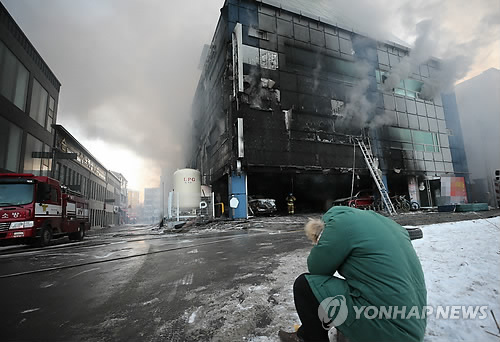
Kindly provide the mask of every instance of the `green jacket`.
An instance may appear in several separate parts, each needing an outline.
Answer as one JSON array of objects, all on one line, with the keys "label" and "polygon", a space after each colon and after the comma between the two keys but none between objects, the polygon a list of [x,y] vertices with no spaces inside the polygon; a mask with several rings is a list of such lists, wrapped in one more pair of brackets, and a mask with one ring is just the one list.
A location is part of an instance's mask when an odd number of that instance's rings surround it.
[{"label": "green jacket", "polygon": [[[416,306],[420,317],[426,302],[426,290],[423,272],[418,258],[412,245],[407,230],[393,221],[372,211],[364,211],[348,207],[337,206],[330,209],[323,217],[325,228],[317,245],[313,247],[307,261],[310,274],[306,276],[313,293],[320,303],[326,298],[341,295],[345,296],[348,312],[345,322],[336,327],[352,342],[367,341],[423,341],[427,318],[416,317],[416,311],[409,315],[412,307]],[[368,319],[363,312],[357,320],[354,307],[376,306],[382,318]],[[389,306],[397,306],[398,312],[389,319],[383,316],[387,313],[380,310],[381,306],[390,311]],[[346,279],[344,280],[333,276],[336,270]],[[373,310],[368,312],[368,317],[374,314]],[[402,312],[404,305],[407,311]]]}]

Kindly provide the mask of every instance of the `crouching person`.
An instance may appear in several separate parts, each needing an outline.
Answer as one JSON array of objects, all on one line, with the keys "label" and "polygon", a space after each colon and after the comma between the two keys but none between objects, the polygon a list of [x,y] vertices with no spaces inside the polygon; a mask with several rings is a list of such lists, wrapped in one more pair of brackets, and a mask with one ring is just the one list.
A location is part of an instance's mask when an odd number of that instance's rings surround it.
[{"label": "crouching person", "polygon": [[[282,341],[328,341],[328,330],[333,327],[351,342],[376,341],[423,341],[426,324],[425,312],[426,300],[426,288],[422,269],[406,229],[393,221],[372,211],[364,211],[348,207],[333,207],[323,216],[322,220],[312,220],[305,226],[306,234],[314,244],[307,261],[309,273],[300,275],[295,281],[293,290],[296,309],[302,324],[296,333],[278,332]],[[337,271],[343,278],[334,276]]]}]

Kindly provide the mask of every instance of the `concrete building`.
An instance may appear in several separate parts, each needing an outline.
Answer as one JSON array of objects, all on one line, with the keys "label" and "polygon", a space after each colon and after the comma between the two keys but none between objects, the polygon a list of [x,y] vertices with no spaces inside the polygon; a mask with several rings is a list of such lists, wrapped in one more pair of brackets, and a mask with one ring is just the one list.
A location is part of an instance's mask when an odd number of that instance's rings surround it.
[{"label": "concrete building", "polygon": [[[116,225],[120,224],[120,213],[121,181],[113,172],[109,171],[75,138],[61,125],[54,125],[55,131],[55,157],[53,161],[52,177],[60,181],[61,184],[84,195],[89,200],[90,218],[91,226],[99,226]],[[57,159],[58,153],[76,153],[77,159]]]},{"label": "concrete building", "polygon": [[161,188],[144,188],[144,208],[142,220],[147,223],[156,223],[160,221],[161,211]]},{"label": "concrete building", "polygon": [[140,192],[135,190],[131,190],[129,189],[127,193],[128,212],[127,213],[128,215],[128,219],[130,223],[136,223],[138,222],[141,215],[140,208],[141,207],[140,202]]},{"label": "concrete building", "polygon": [[50,152],[53,144],[53,130],[51,125],[56,122],[59,93],[61,85],[57,78],[3,5],[0,2],[0,172],[21,172],[32,173],[36,175],[47,175],[51,167],[51,159],[33,158],[33,152]]},{"label": "concrete building", "polygon": [[128,182],[124,175],[118,172],[112,171],[111,171],[114,175],[114,176],[120,180],[120,200],[118,205],[119,207],[120,219],[120,223],[129,223],[128,220],[127,209],[128,211],[128,191],[127,186],[128,188]]},{"label": "concrete building", "polygon": [[498,206],[495,193],[495,170],[500,170],[500,70],[492,68],[483,73],[456,86],[457,101],[462,124],[466,155],[469,165],[471,184],[471,201],[488,203],[493,207]]},{"label": "concrete building", "polygon": [[240,206],[234,211],[234,217],[247,217],[247,196],[260,196],[276,198],[279,209],[285,210],[285,198],[289,192],[295,193],[297,210],[310,209],[319,210],[328,208],[334,199],[350,195],[353,179],[355,190],[374,187],[364,159],[355,139],[362,138],[370,144],[383,175],[383,179],[391,194],[405,194],[425,207],[466,200],[464,191],[452,198],[450,188],[464,188],[468,173],[456,103],[454,94],[429,93],[441,63],[434,58],[413,67],[410,74],[391,86],[401,60],[410,55],[410,49],[400,42],[374,40],[348,20],[331,13],[338,13],[333,2],[258,0],[226,0],[207,54],[193,104],[194,140],[190,167],[201,170],[205,183],[212,185],[215,193],[221,196],[226,205],[233,196],[239,199]]}]

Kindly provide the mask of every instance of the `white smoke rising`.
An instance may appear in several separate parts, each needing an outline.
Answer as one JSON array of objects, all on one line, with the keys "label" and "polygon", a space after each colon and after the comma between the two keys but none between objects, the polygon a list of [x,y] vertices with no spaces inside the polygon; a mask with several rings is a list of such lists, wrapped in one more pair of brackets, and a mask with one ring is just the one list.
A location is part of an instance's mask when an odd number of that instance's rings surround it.
[{"label": "white smoke rising", "polygon": [[[151,174],[150,160],[157,171],[161,167],[181,168],[186,166],[186,145],[191,137],[191,105],[200,74],[198,67],[203,46],[211,41],[223,1],[194,1],[173,3],[169,1],[159,0],[140,1],[134,0],[55,0],[37,1],[1,0],[62,83],[57,120],[71,132],[78,131],[78,136],[90,140],[101,140],[110,145],[109,149],[117,147],[131,151],[142,158],[148,166],[144,168],[142,177]],[[107,161],[100,158],[105,166]]]},{"label": "white smoke rising", "polygon": [[[439,68],[434,69],[430,78],[424,79],[420,97],[426,99],[432,99],[441,93],[451,92],[456,83],[468,75],[480,61],[481,53],[487,50],[492,54],[499,54],[495,48],[500,48],[500,2],[484,0],[472,3],[461,0],[455,2],[431,1],[419,2],[403,2],[396,12],[402,23],[402,32],[406,32],[408,37],[412,36],[414,41],[411,45],[409,55],[404,57],[400,61],[385,77],[383,87],[385,91],[390,91],[397,87],[402,80],[410,78],[411,74],[417,71],[420,65],[427,63],[432,58]],[[358,121],[362,124],[374,127],[391,123],[392,115],[383,115],[376,115],[372,120]],[[373,32],[386,32],[386,38],[381,40],[391,40],[388,28],[382,29],[382,23]],[[356,98],[360,89],[358,87],[349,98]],[[357,116],[360,119],[373,117],[362,113]],[[467,20],[459,21],[459,18]],[[369,20],[367,23],[373,25]]]}]

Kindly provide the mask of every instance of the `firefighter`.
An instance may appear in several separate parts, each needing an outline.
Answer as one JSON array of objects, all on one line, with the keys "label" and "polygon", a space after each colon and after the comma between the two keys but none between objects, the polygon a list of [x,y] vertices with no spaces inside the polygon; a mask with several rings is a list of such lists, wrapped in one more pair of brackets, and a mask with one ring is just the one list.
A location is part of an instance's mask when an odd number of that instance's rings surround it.
[{"label": "firefighter", "polygon": [[295,214],[294,213],[294,204],[296,200],[295,195],[294,197],[293,193],[290,193],[286,198],[286,200],[288,208],[288,213],[291,215]]}]

